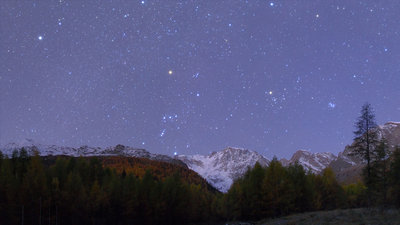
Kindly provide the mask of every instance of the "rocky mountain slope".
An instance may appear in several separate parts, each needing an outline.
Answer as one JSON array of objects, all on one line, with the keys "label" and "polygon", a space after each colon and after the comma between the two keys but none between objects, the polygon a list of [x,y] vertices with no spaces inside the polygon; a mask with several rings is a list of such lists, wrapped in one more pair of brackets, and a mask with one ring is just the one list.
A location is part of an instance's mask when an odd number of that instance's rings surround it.
[{"label": "rocky mountain slope", "polygon": [[[329,166],[332,168],[337,176],[338,180],[344,183],[350,183],[360,178],[361,171],[364,165],[363,160],[359,157],[351,155],[353,144],[349,145],[345,147],[344,151],[339,153],[337,159],[332,161]],[[385,138],[388,144],[390,152],[394,150],[396,146],[400,146],[400,122],[389,122],[385,124],[377,127],[377,131],[379,138]]]},{"label": "rocky mountain slope", "polygon": [[44,156],[59,155],[73,156],[77,157],[82,156],[123,156],[143,158],[164,162],[172,163],[177,165],[186,166],[182,161],[173,158],[166,155],[154,154],[149,152],[144,149],[140,149],[122,145],[118,145],[111,147],[104,148],[96,147],[82,146],[78,148],[58,146],[54,145],[44,145],[36,143],[32,139],[27,139],[20,143],[10,143],[0,148],[3,154],[11,156],[13,151],[21,149],[23,147],[27,150],[28,154],[33,155],[33,151],[38,151],[40,155]]},{"label": "rocky mountain slope", "polygon": [[254,166],[257,161],[263,166],[268,166],[269,160],[256,152],[244,149],[230,147],[218,152],[214,152],[209,155],[197,155],[189,156],[181,155],[174,157],[180,160],[187,164],[189,168],[197,172],[211,184],[220,191],[227,192],[234,180],[244,175],[248,168]]},{"label": "rocky mountain slope", "polygon": [[333,161],[337,158],[334,154],[326,152],[322,153],[312,153],[308,151],[304,150],[298,150],[298,151],[294,153],[290,160],[285,159],[281,159],[280,162],[281,162],[283,166],[288,166],[297,162],[301,165],[307,170],[309,170],[314,173],[319,173],[324,169]]},{"label": "rocky mountain slope", "polygon": [[393,151],[395,147],[400,145],[400,122],[389,122],[381,126],[379,126],[378,131],[379,137],[383,137],[386,139],[390,150]]}]

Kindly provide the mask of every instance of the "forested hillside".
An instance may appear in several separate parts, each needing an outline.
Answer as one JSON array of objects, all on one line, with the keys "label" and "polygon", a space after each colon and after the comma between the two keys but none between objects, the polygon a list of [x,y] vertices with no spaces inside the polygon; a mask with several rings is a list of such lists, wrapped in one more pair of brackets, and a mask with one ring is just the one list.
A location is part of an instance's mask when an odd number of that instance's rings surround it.
[{"label": "forested hillside", "polygon": [[128,224],[153,224],[166,223],[170,224],[183,223],[191,221],[203,221],[214,220],[216,209],[212,209],[218,195],[200,176],[186,168],[171,164],[137,158],[113,157],[52,157],[28,156],[24,149],[19,152],[15,152],[10,159],[1,157],[0,164],[1,169],[0,178],[0,218],[1,224]]},{"label": "forested hillside", "polygon": [[[360,207],[367,206],[366,186],[361,182],[344,186],[338,183],[332,170],[326,169],[319,175],[307,172],[298,163],[284,168],[276,158],[266,167],[257,164],[241,178],[235,181],[227,194],[222,194],[211,187],[196,173],[182,166],[145,159],[126,157],[79,157],[53,156],[41,157],[37,154],[31,157],[24,149],[14,152],[11,159],[0,154],[0,224],[176,224],[221,222],[239,220],[254,220],[277,217],[295,213],[319,210]],[[376,179],[370,191],[375,206],[400,206],[399,176],[400,166],[400,150],[396,150],[388,162],[385,184]]]}]

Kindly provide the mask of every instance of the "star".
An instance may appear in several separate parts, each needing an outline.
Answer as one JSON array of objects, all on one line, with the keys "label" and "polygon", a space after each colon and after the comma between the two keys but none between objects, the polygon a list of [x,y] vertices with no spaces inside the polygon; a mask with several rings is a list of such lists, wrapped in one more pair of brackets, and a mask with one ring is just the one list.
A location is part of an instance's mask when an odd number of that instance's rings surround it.
[{"label": "star", "polygon": [[166,129],[163,129],[160,134],[160,137],[163,137],[165,135],[166,131]]},{"label": "star", "polygon": [[[10,119],[0,122],[0,130],[8,130],[1,135],[0,146],[32,136],[49,144],[61,144],[67,146],[92,145],[104,147],[117,144],[146,148],[151,152],[173,156],[181,148],[201,154],[221,150],[219,146],[238,145],[256,151],[271,150],[266,156],[291,157],[293,150],[301,147],[317,149],[327,145],[334,151],[344,150],[340,140],[329,135],[317,136],[322,132],[314,132],[311,139],[306,127],[290,122],[299,115],[307,115],[317,121],[325,121],[328,112],[332,118],[325,122],[337,130],[351,135],[352,130],[346,130],[339,121],[352,121],[357,109],[367,100],[378,103],[375,108],[384,115],[377,115],[383,123],[390,118],[398,121],[400,109],[392,99],[400,95],[398,69],[395,58],[400,52],[393,43],[400,41],[395,21],[400,18],[394,3],[382,5],[366,4],[355,5],[346,1],[326,6],[309,1],[293,0],[288,2],[273,0],[256,1],[244,0],[237,4],[226,4],[222,0],[210,4],[206,1],[177,1],[173,4],[158,4],[163,1],[135,0],[129,5],[118,1],[101,5],[91,4],[71,4],[71,1],[57,0],[46,5],[57,10],[47,11],[45,18],[41,14],[40,4],[24,1],[16,5],[9,1],[1,1],[5,13],[0,14],[0,20],[5,22],[1,29],[7,38],[0,38],[0,46],[4,46],[0,78],[1,101],[8,105],[13,104],[25,107],[11,107],[1,115]],[[358,33],[360,27],[371,27],[371,32]],[[286,140],[280,136],[286,128],[290,131]],[[290,144],[295,136],[299,137],[295,144]],[[254,128],[243,131],[243,125]],[[29,86],[23,82],[32,80]]]}]

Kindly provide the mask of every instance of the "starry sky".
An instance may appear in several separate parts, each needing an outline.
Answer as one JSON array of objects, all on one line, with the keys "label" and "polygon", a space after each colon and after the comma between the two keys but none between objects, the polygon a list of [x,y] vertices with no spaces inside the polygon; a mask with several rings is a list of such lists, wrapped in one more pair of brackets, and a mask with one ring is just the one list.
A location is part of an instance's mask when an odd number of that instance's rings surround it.
[{"label": "starry sky", "polygon": [[254,150],[267,157],[290,157],[298,148],[316,152],[328,151],[336,154],[352,141],[355,121],[363,104],[369,101],[375,110],[378,124],[400,120],[400,3],[396,0],[379,1],[325,0],[287,0],[283,1],[253,0],[187,0],[183,1],[161,0],[124,0],[85,1],[69,0],[47,1],[29,1],[1,0],[0,8],[0,145],[29,138],[41,143],[76,147],[84,145],[105,147],[120,144],[147,149],[151,152],[166,154],[206,154],[232,146]]}]

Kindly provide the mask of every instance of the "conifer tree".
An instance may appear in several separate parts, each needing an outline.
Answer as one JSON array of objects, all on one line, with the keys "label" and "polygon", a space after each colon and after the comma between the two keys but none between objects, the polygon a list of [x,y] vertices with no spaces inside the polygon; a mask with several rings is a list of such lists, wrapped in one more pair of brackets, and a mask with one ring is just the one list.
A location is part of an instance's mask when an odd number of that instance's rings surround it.
[{"label": "conifer tree", "polygon": [[[369,192],[372,184],[371,173],[371,163],[375,157],[375,147],[378,142],[378,137],[375,131],[377,125],[375,121],[375,116],[372,107],[368,102],[362,106],[361,114],[357,121],[355,125],[356,130],[354,132],[355,137],[354,138],[354,143],[352,147],[353,154],[361,157],[367,163],[366,168],[366,172],[365,179],[368,193],[368,197],[370,197]],[[370,204],[370,199],[369,199],[367,204]]]},{"label": "conifer tree", "polygon": [[400,207],[400,146],[397,146],[392,155],[392,162],[390,166],[389,180],[390,188],[390,195],[393,202],[397,207]]},{"label": "conifer tree", "polygon": [[374,184],[373,188],[375,192],[379,198],[382,202],[383,206],[386,206],[387,202],[388,179],[388,170],[389,165],[388,161],[389,157],[389,151],[388,146],[385,139],[382,139],[379,143],[379,144],[376,148],[375,153],[376,151],[376,157],[373,163],[372,174],[371,174]]}]

